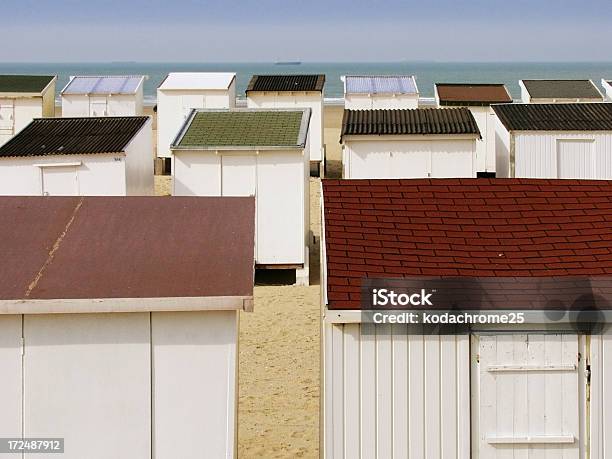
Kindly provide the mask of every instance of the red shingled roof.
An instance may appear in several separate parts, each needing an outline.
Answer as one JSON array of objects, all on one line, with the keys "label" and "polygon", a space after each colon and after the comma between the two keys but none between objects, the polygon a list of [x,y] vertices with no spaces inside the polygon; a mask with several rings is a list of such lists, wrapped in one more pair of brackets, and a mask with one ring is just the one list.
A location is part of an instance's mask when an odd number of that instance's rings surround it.
[{"label": "red shingled roof", "polygon": [[496,276],[503,277],[612,275],[612,182],[585,180],[495,179],[424,179],[418,180],[323,180],[328,307],[338,309],[359,309],[361,278],[366,277],[456,276],[477,277]]}]

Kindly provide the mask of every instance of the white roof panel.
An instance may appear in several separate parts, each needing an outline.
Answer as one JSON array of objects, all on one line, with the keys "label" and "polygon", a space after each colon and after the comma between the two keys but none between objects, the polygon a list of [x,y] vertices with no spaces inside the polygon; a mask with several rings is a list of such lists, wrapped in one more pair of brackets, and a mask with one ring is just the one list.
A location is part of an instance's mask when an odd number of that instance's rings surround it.
[{"label": "white roof panel", "polygon": [[221,90],[228,89],[231,83],[236,77],[236,73],[222,72],[175,72],[169,74],[161,84],[158,89],[180,90],[201,89]]},{"label": "white roof panel", "polygon": [[419,94],[414,76],[402,75],[378,75],[374,76],[344,76],[345,94]]},{"label": "white roof panel", "polygon": [[71,95],[96,94],[100,95],[115,94],[135,94],[139,87],[146,77],[139,75],[137,76],[74,76],[62,91],[61,95]]}]

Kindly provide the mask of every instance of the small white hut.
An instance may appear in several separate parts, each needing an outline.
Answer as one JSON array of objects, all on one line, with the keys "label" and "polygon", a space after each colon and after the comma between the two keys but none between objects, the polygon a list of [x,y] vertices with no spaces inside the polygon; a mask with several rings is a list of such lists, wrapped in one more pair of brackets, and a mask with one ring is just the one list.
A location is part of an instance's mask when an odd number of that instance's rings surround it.
[{"label": "small white hut", "polygon": [[476,157],[476,141],[481,138],[477,124],[471,112],[466,108],[427,108],[429,109],[373,110],[345,110],[342,124],[341,141],[343,148],[343,178],[387,178],[476,177],[478,171]]},{"label": "small white hut", "polygon": [[237,458],[237,423],[239,311],[253,310],[253,283],[254,199],[246,198],[66,197],[0,197],[0,251],[3,255],[0,290],[0,428],[3,436],[12,437],[63,438],[63,453],[58,455],[65,459],[154,458]]},{"label": "small white hut", "polygon": [[493,108],[499,118],[496,137],[496,161],[498,177],[584,179],[612,179],[612,103],[585,104],[576,103],[572,104],[520,104],[494,105]]},{"label": "small white hut", "polygon": [[415,77],[404,75],[399,76],[393,75],[384,75],[362,76],[349,75],[341,77],[344,85],[344,94],[345,108],[354,110],[361,109],[411,109],[418,108],[419,102],[419,94]]},{"label": "small white hut", "polygon": [[158,138],[157,151],[157,156],[161,158],[171,158],[170,146],[192,110],[201,108],[214,109],[222,108],[226,109],[235,107],[236,99],[236,91],[235,87],[236,77],[235,73],[176,72],[168,74],[157,89],[157,134]]},{"label": "small white hut", "polygon": [[247,104],[248,108],[260,108],[264,109],[277,108],[311,108],[311,115],[309,129],[310,149],[309,154],[311,170],[316,175],[322,175],[325,167],[325,146],[323,141],[324,123],[324,114],[323,95],[325,75],[254,75],[251,79],[246,90]]},{"label": "small white hut", "polygon": [[478,84],[468,83],[462,84],[436,83],[435,88],[436,103],[438,107],[466,107],[470,110],[476,121],[482,138],[476,142],[476,164],[477,176],[488,177],[494,177],[496,172],[495,161],[495,135],[497,123],[497,117],[490,104],[501,103],[512,103],[512,99],[504,84]]},{"label": "small white hut", "polygon": [[65,118],[35,119],[18,134],[0,148],[0,195],[96,196],[154,195],[151,118],[147,117],[111,117],[89,118]]},{"label": "small white hut", "polygon": [[69,82],[61,92],[62,106],[62,117],[93,117],[116,116],[143,116],[143,87],[146,76],[72,76]]},{"label": "small white hut", "polygon": [[308,133],[310,109],[235,109],[231,110],[193,110],[172,145],[172,160],[173,196],[255,196],[257,212],[255,260],[258,268],[295,270],[297,284],[309,285],[309,253],[308,249],[309,221],[309,178]]},{"label": "small white hut", "polygon": [[55,116],[55,92],[57,76],[29,75],[0,75],[0,146],[6,142],[35,118]]},{"label": "small white hut", "polygon": [[602,79],[602,85],[605,91],[605,93],[607,101],[612,101],[612,80],[610,80]]}]

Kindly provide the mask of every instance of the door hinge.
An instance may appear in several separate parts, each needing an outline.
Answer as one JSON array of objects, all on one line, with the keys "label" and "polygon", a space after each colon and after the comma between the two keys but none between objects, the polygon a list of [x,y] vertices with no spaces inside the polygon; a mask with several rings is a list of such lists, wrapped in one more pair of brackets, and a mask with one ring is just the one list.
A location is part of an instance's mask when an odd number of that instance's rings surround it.
[{"label": "door hinge", "polygon": [[24,337],[22,337],[20,338],[21,350],[21,356],[24,356],[25,354],[25,341]]}]

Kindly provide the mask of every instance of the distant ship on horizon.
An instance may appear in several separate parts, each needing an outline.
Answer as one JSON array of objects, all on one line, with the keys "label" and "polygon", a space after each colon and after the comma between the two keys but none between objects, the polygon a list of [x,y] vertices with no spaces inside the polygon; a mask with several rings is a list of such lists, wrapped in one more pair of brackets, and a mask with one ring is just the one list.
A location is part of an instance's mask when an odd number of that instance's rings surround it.
[{"label": "distant ship on horizon", "polygon": [[277,61],[276,60],[275,65],[300,65],[303,63],[300,61]]}]

